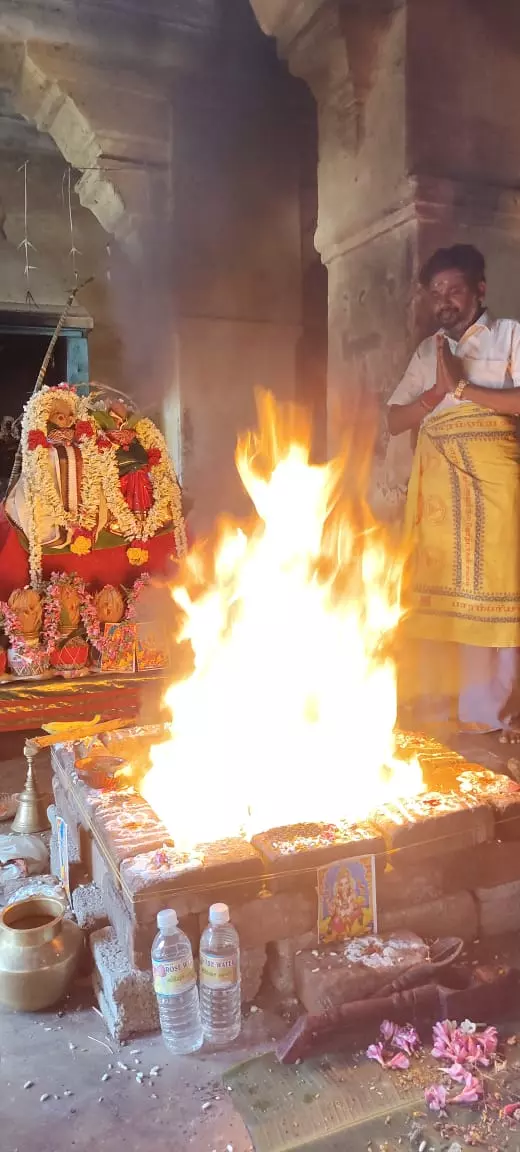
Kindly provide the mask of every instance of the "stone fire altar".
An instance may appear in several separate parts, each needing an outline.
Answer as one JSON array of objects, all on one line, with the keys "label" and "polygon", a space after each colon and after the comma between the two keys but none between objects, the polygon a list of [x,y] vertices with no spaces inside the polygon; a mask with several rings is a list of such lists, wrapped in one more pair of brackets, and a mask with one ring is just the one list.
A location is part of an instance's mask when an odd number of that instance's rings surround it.
[{"label": "stone fire altar", "polygon": [[455,935],[466,940],[520,928],[520,788],[506,776],[493,774],[432,740],[413,734],[398,735],[398,754],[419,759],[427,790],[415,797],[377,807],[365,822],[353,825],[339,816],[336,824],[307,824],[269,830],[247,841],[240,838],[200,845],[188,854],[178,852],[159,818],[130,782],[120,790],[81,771],[87,755],[90,762],[110,754],[128,759],[128,748],[135,748],[135,762],[142,761],[147,745],[161,738],[159,729],[138,729],[97,738],[86,746],[65,744],[52,748],[54,800],[52,816],[51,865],[56,876],[60,870],[56,816],[65,821],[72,902],[81,925],[90,933],[96,996],[112,1035],[121,1039],[159,1027],[151,974],[150,953],[158,910],[174,906],[196,952],[211,902],[222,900],[228,903],[242,943],[242,1001],[252,1002],[264,980],[283,998],[296,997],[310,1013],[340,1004],[349,981],[349,963],[341,946],[318,947],[317,868],[328,862],[369,853],[375,856],[379,932],[413,932],[426,939]]}]

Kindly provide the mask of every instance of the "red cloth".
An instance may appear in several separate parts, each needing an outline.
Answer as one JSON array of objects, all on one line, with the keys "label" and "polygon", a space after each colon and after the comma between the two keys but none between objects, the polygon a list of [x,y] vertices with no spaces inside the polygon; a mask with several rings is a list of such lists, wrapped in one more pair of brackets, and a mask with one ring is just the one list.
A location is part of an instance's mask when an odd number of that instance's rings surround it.
[{"label": "red cloth", "polygon": [[[131,586],[139,575],[145,572],[162,574],[171,567],[170,556],[175,555],[175,543],[173,531],[152,538],[145,544],[150,557],[145,567],[137,567],[130,564],[126,555],[126,545],[96,550],[84,556],[75,556],[69,552],[43,557],[43,578],[48,579],[53,571],[62,572],[77,572],[90,587],[96,589],[108,584]],[[21,545],[16,532],[7,519],[2,506],[0,506],[0,599],[5,601],[14,589],[26,586],[29,581],[28,554]]]},{"label": "red cloth", "polygon": [[152,481],[144,470],[140,469],[129,473],[120,478],[120,485],[122,493],[128,506],[132,512],[140,514],[147,513],[152,507],[154,502]]}]

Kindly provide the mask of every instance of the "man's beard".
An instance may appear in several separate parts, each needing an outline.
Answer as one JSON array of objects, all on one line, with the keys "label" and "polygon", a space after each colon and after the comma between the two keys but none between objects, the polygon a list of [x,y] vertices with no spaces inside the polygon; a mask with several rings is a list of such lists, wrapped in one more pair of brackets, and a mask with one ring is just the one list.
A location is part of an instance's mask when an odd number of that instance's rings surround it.
[{"label": "man's beard", "polygon": [[448,331],[457,328],[463,321],[460,313],[452,310],[444,310],[438,313],[438,318],[440,325]]}]

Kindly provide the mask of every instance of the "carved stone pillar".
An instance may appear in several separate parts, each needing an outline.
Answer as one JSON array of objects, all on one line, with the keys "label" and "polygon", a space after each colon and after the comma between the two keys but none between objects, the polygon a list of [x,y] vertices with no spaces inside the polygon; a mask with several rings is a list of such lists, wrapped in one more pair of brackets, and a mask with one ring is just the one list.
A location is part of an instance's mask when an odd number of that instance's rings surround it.
[{"label": "carved stone pillar", "polygon": [[[520,137],[515,123],[520,96],[520,72],[516,66],[520,32],[520,11],[507,0],[496,0],[492,12],[484,0],[306,0],[250,0],[263,29],[276,38],[292,72],[307,79],[317,101],[319,117],[319,215],[316,243],[329,274],[329,442],[334,440],[339,410],[347,420],[374,395],[380,408],[397,383],[418,340],[425,334],[425,320],[416,288],[418,266],[436,246],[457,240],[478,244],[488,260],[491,305],[502,314],[520,314],[520,198],[516,190],[520,168]],[[397,507],[405,485],[411,456],[407,436],[388,447],[383,433],[375,478],[380,503]]]}]

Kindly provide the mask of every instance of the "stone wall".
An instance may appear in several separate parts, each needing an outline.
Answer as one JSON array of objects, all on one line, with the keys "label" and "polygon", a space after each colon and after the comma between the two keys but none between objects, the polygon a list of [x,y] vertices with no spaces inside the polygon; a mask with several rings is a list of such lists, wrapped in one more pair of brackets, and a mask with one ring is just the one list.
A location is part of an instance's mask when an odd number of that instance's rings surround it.
[{"label": "stone wall", "polygon": [[312,124],[312,101],[304,84],[291,79],[258,28],[250,10],[235,0],[143,4],[132,0],[123,34],[117,5],[108,0],[94,19],[97,6],[60,0],[51,13],[37,0],[21,0],[0,34],[0,203],[8,255],[0,272],[0,298],[24,307],[26,287],[18,244],[23,237],[23,178],[17,170],[28,159],[29,236],[37,251],[29,286],[38,305],[59,312],[72,279],[70,227],[61,185],[69,164],[72,172],[72,201],[79,279],[94,277],[80,298],[94,325],[90,341],[91,377],[125,389],[163,424],[187,493],[193,530],[206,530],[220,511],[240,513],[247,505],[232,462],[237,433],[254,421],[254,388],[266,386],[282,397],[293,397],[302,367],[302,141]]},{"label": "stone wall", "polygon": [[[317,99],[319,124],[319,219],[316,242],[329,272],[329,436],[332,447],[338,427],[354,423],[373,398],[379,411],[398,381],[419,339],[426,334],[427,322],[416,289],[417,268],[436,246],[457,240],[476,243],[486,254],[489,270],[489,297],[494,310],[504,315],[520,316],[519,199],[516,191],[519,141],[514,117],[520,94],[520,75],[516,66],[520,36],[520,9],[510,0],[497,0],[492,9],[482,0],[398,0],[250,0],[263,30],[275,38],[293,73],[305,78]],[[388,445],[383,426],[374,476],[374,497],[380,511],[393,515],[402,503],[411,457],[408,436]]]},{"label": "stone wall", "polygon": [[[302,139],[306,126],[291,103],[292,85],[251,18],[238,41],[216,50],[203,87],[188,81],[180,85],[173,100],[176,165],[174,266],[177,291],[177,371],[183,429],[183,481],[193,509],[191,519],[197,529],[206,530],[220,512],[239,514],[249,507],[233,463],[237,435],[255,423],[254,391],[266,387],[285,400],[295,396],[298,344],[302,334],[302,280],[300,178]],[[304,108],[309,97],[301,84]]]}]

